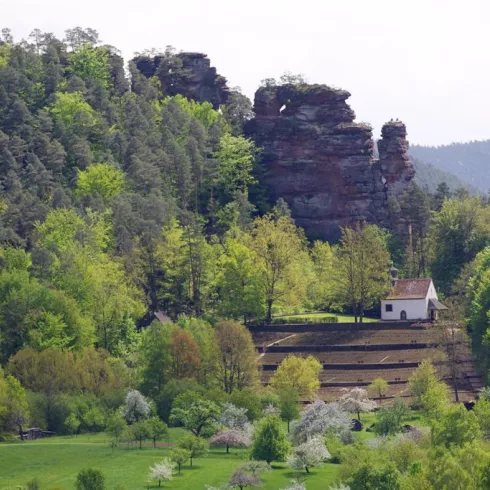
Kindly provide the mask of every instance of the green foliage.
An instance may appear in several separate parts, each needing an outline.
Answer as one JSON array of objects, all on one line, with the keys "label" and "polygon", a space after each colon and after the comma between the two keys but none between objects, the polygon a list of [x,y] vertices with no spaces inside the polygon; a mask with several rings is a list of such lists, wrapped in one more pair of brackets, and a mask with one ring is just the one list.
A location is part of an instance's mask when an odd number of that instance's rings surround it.
[{"label": "green foliage", "polygon": [[339,250],[339,259],[337,272],[339,301],[344,305],[350,308],[354,316],[362,321],[364,310],[371,307],[380,300],[389,288],[389,280],[388,273],[390,256],[388,251],[386,234],[376,226],[358,223],[355,228],[342,228],[341,248]]},{"label": "green foliage", "polygon": [[109,54],[105,48],[95,47],[90,44],[84,44],[70,54],[69,58],[70,66],[72,73],[78,76],[84,80],[93,79],[98,81],[106,88],[108,88],[110,79],[109,68]]},{"label": "green foliage", "polygon": [[123,172],[110,164],[99,163],[88,167],[87,169],[78,173],[76,192],[79,196],[101,196],[105,201],[121,193],[125,186],[125,177]]},{"label": "green foliage", "polygon": [[260,418],[262,414],[262,407],[260,398],[255,390],[249,388],[245,388],[241,390],[234,390],[230,395],[230,402],[238,407],[247,408],[247,415],[250,420],[254,421]]},{"label": "green foliage", "polygon": [[308,274],[311,269],[311,263],[307,253],[304,235],[294,224],[288,216],[282,216],[277,218],[273,215],[269,214],[255,220],[248,242],[250,247],[255,253],[258,258],[260,287],[265,298],[266,314],[266,320],[271,321],[273,308],[277,303],[286,304],[290,307],[301,302],[301,300],[306,298]]},{"label": "green foliage", "polygon": [[216,373],[216,377],[221,386],[227,393],[231,393],[236,389],[241,390],[247,387],[252,387],[256,384],[258,377],[258,369],[255,349],[250,331],[242,325],[236,322],[228,321],[223,321],[217,324],[215,341],[218,349],[218,359]]},{"label": "green foliage", "polygon": [[395,434],[401,430],[401,426],[404,419],[407,415],[408,409],[402,398],[396,398],[392,407],[385,407],[379,410],[376,414],[376,419],[375,430],[378,435],[391,435]]},{"label": "green foliage", "polygon": [[394,467],[389,465],[381,467],[366,465],[357,470],[348,481],[351,490],[397,490],[401,489],[400,476],[399,472]]},{"label": "green foliage", "polygon": [[94,127],[96,123],[96,116],[95,112],[89,104],[85,100],[81,92],[72,92],[70,93],[58,92],[55,99],[50,108],[50,110],[56,120],[63,124],[66,128],[74,133],[80,131],[84,133]]},{"label": "green foliage", "polygon": [[214,110],[212,104],[208,102],[199,103],[193,100],[190,100],[179,94],[172,97],[166,97],[161,103],[157,104],[159,111],[170,103],[176,103],[180,109],[200,122],[207,129],[216,124],[224,124],[223,118],[218,111]]},{"label": "green foliage", "polygon": [[490,460],[488,453],[477,443],[466,444],[463,448],[454,448],[450,451],[444,448],[440,447],[435,448],[430,454],[429,469],[428,476],[433,488],[443,488],[453,490],[467,488],[483,489],[488,487],[488,467]]},{"label": "green foliage", "polygon": [[79,472],[77,476],[76,484],[75,485],[77,490],[105,490],[105,478],[100,470],[92,469],[84,469]]},{"label": "green foliage", "polygon": [[447,410],[440,418],[433,423],[432,434],[433,441],[435,445],[443,445],[447,447],[456,446],[462,447],[466,444],[478,439],[481,435],[477,415],[471,411],[467,411],[463,404],[460,404],[449,407]]},{"label": "green foliage", "polygon": [[1,45],[0,43],[0,67],[6,67],[8,64],[12,48],[11,44],[6,43],[2,43]]},{"label": "green foliage", "polygon": [[248,186],[254,183],[252,172],[254,165],[254,158],[257,151],[253,142],[242,137],[233,136],[229,134],[224,134],[220,140],[220,144],[219,149],[215,155],[219,163],[218,174],[219,183],[221,184],[228,195],[232,195],[237,191],[242,191],[246,190]]},{"label": "green foliage", "polygon": [[285,388],[279,391],[279,401],[280,415],[283,420],[287,422],[288,426],[288,433],[290,426],[290,422],[299,418],[300,412],[300,399],[299,395],[298,390],[293,387],[288,387],[290,388]]},{"label": "green foliage", "polygon": [[273,318],[270,323],[274,325],[301,324],[312,324],[335,323],[339,322],[339,316],[319,316],[312,317],[292,316],[294,317],[280,318],[282,317]]},{"label": "green foliage", "polygon": [[480,398],[474,406],[473,411],[477,419],[482,436],[486,439],[490,439],[490,401],[485,399]]},{"label": "green foliage", "polygon": [[311,355],[304,357],[292,355],[288,355],[281,363],[271,378],[270,383],[273,389],[280,391],[286,389],[295,389],[301,397],[310,400],[314,400],[320,386],[319,376],[322,366],[316,357]]},{"label": "green foliage", "polygon": [[193,463],[193,459],[203,456],[207,450],[207,442],[203,439],[192,434],[188,434],[181,439],[177,442],[178,447],[186,450],[189,452],[190,466],[192,467]]},{"label": "green foliage", "polygon": [[260,270],[255,252],[245,245],[239,234],[238,238],[227,237],[224,244],[226,252],[219,260],[219,274],[217,278],[217,287],[220,292],[221,300],[219,307],[219,311],[222,316],[247,321],[254,318],[263,318],[265,311],[265,297],[259,278]]},{"label": "green foliage", "polygon": [[168,437],[168,427],[166,423],[160,420],[158,416],[154,416],[147,420],[147,424],[149,431],[149,435],[153,442],[153,446],[156,447],[156,442],[165,438]]},{"label": "green foliage", "polygon": [[475,258],[476,254],[484,248],[490,237],[490,217],[489,210],[485,207],[480,199],[467,197],[460,200],[444,200],[441,211],[434,213],[430,235],[433,252],[433,256],[430,266],[434,281],[438,288],[445,294],[449,293],[452,284],[461,271],[464,265]]},{"label": "green foliage", "polygon": [[273,461],[284,461],[289,453],[290,447],[290,443],[288,442],[286,433],[282,425],[281,419],[277,416],[271,415],[262,419],[257,425],[251,451],[251,457],[256,460],[263,460],[270,464]]},{"label": "green foliage", "polygon": [[170,455],[172,461],[176,463],[178,470],[178,472],[180,475],[182,466],[191,458],[191,451],[188,450],[181,447],[177,447],[172,450],[171,455],[171,457]]},{"label": "green foliage", "polygon": [[108,420],[105,430],[117,441],[121,438],[123,432],[126,427],[126,422],[124,418],[121,413],[118,411],[112,414]]},{"label": "green foliage", "polygon": [[185,392],[175,398],[170,416],[170,422],[175,425],[181,425],[187,430],[198,437],[205,434],[210,435],[215,431],[215,427],[219,414],[219,407],[214,403],[201,397],[197,393],[191,392]]},{"label": "green foliage", "polygon": [[25,390],[19,381],[15,377],[11,376],[4,377],[0,370],[0,437],[9,432],[16,432],[21,433],[26,424],[30,418],[29,408]]}]

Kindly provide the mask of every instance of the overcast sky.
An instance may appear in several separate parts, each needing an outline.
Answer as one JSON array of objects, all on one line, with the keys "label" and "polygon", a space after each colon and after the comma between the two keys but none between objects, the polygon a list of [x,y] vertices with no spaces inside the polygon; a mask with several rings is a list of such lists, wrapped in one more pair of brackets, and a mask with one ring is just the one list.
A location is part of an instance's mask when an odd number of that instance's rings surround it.
[{"label": "overcast sky", "polygon": [[382,124],[393,117],[406,122],[411,143],[437,144],[490,138],[490,0],[246,0],[86,0],[74,2],[70,0],[0,0],[0,27],[10,27],[16,39],[27,37],[35,27],[62,37],[65,29],[79,25],[99,30],[102,42],[117,46],[128,59],[135,51],[172,45],[180,50],[205,52],[221,74],[228,78],[230,86],[239,86],[251,98],[260,81],[268,77],[278,77],[285,71],[304,74],[309,82],[324,83],[344,88],[352,93],[350,101],[358,120],[372,123],[377,137]]}]

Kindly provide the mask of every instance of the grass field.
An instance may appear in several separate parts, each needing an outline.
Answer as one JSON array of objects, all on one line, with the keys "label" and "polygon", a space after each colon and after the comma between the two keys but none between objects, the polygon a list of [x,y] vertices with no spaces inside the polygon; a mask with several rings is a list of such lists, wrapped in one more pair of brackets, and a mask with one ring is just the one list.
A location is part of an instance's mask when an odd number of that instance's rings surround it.
[{"label": "grass field", "polygon": [[[353,323],[355,320],[353,316],[344,314],[323,312],[315,312],[313,313],[308,313],[293,315],[282,315],[277,318],[282,318],[286,319],[299,317],[302,318],[306,318],[311,319],[323,317],[338,317],[339,323]],[[364,317],[362,322],[368,323],[379,322],[379,319],[374,318],[370,318]]]},{"label": "grass field", "polygon": [[[118,484],[123,484],[128,490],[143,489],[147,488],[148,467],[168,455],[171,449],[167,447],[152,448],[149,444],[141,450],[135,447],[122,446],[113,450],[109,446],[109,437],[104,434],[96,434],[73,437],[57,437],[40,441],[6,444],[0,444],[0,489],[23,485],[37,476],[43,490],[73,490],[77,473],[84,468],[93,467],[101,470],[106,476],[107,489],[112,490]],[[173,481],[162,484],[163,488],[179,490],[204,490],[206,484],[218,485],[226,482],[236,466],[247,459],[247,451],[231,450],[228,456],[221,450],[212,450],[203,458],[195,460],[193,468],[185,467],[180,475],[176,475]],[[283,464],[274,464],[272,471],[264,475],[264,490],[277,490],[286,486],[297,474]],[[308,490],[324,490],[335,480],[338,469],[338,465],[326,464],[323,468],[313,470],[307,477]],[[181,429],[171,429],[170,443],[182,435]],[[156,483],[149,488],[159,488]]]},{"label": "grass field", "polygon": [[[147,486],[148,467],[169,455],[172,445],[185,434],[182,428],[171,428],[169,440],[160,442],[161,447],[154,448],[148,442],[141,451],[138,447],[122,445],[113,449],[109,445],[110,437],[103,433],[58,437],[37,441],[0,444],[0,490],[9,489],[24,485],[35,477],[39,479],[42,490],[73,490],[77,473],[82,469],[90,467],[100,469],[105,475],[108,490],[113,490],[119,483],[129,490],[159,488],[156,483]],[[206,485],[219,485],[226,482],[235,468],[247,460],[248,454],[246,450],[230,450],[230,455],[226,454],[224,449],[213,449],[205,457],[194,460],[193,468],[185,465],[181,475],[176,475],[172,481],[162,484],[162,488],[178,490],[204,490]],[[314,468],[307,476],[303,471],[298,474],[306,480],[308,490],[325,490],[336,480],[339,465],[329,463],[320,468]],[[285,463],[273,463],[273,470],[263,476],[264,490],[278,490],[287,486],[290,480],[297,477],[298,473],[286,467]],[[425,427],[426,423],[419,412],[411,412],[404,423]],[[360,415],[365,428],[369,427],[376,419],[375,413]],[[363,431],[354,434],[357,439],[365,440],[374,437],[374,433]]]}]

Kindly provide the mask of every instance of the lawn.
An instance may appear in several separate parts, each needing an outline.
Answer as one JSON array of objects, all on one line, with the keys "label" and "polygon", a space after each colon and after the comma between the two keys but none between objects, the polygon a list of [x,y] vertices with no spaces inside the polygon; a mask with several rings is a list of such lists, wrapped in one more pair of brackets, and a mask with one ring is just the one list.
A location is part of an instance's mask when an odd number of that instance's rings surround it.
[{"label": "lawn", "polygon": [[[26,484],[30,480],[37,477],[41,483],[41,489],[73,490],[77,473],[83,468],[93,467],[101,470],[106,475],[107,489],[112,490],[118,484],[123,484],[129,490],[148,488],[146,482],[149,466],[167,456],[171,449],[167,447],[152,448],[150,444],[141,450],[134,447],[129,448],[122,446],[113,450],[109,446],[109,438],[104,434],[96,434],[73,437],[57,437],[41,441],[6,444],[0,444],[0,489]],[[195,460],[193,468],[185,467],[180,475],[175,476],[173,481],[166,483],[161,487],[178,490],[204,490],[206,484],[218,485],[226,482],[235,467],[247,459],[247,451],[233,451],[227,456],[223,450],[211,450],[206,457]],[[283,464],[274,464],[272,471],[264,475],[264,490],[277,490],[286,486],[297,474]],[[325,490],[335,479],[339,466],[327,463],[323,468],[313,470],[306,480],[309,490]],[[171,429],[171,441],[179,438],[182,434],[182,429]],[[149,488],[159,488],[157,483]]]},{"label": "lawn", "polygon": [[[321,312],[314,312],[312,313],[307,313],[292,315],[282,315],[278,318],[290,319],[298,317],[301,318],[305,318],[312,319],[322,317],[338,317],[339,323],[354,323],[355,320],[353,316],[344,314],[337,313]],[[379,322],[379,319],[375,318],[370,318],[364,317],[362,322],[369,323]]]},{"label": "lawn", "polygon": [[[91,467],[99,469],[104,473],[108,490],[113,490],[119,483],[129,490],[148,489],[146,482],[149,466],[169,455],[172,445],[186,433],[182,428],[171,428],[168,441],[162,441],[156,449],[148,442],[141,450],[134,446],[129,447],[125,445],[112,449],[109,444],[110,438],[107,434],[103,433],[56,437],[38,441],[0,444],[0,490],[25,484],[37,476],[43,490],[73,490],[77,473],[82,469]],[[194,461],[194,467],[185,466],[181,475],[176,475],[173,481],[162,484],[162,488],[181,490],[204,490],[206,485],[219,485],[226,482],[234,469],[248,458],[247,450],[231,450],[228,456],[223,449],[213,449],[204,457]],[[335,480],[339,469],[338,465],[326,464],[323,468],[312,469],[310,474],[300,473],[306,480],[308,490],[326,490]],[[273,470],[263,476],[265,490],[278,490],[287,486],[291,479],[297,477],[298,473],[286,467],[285,463],[273,463]],[[375,413],[361,414],[364,430],[354,434],[356,438],[363,440],[375,437],[374,432],[364,432],[375,420]],[[410,412],[404,423],[421,426],[427,425],[420,413]],[[159,488],[156,483],[148,488]]]}]

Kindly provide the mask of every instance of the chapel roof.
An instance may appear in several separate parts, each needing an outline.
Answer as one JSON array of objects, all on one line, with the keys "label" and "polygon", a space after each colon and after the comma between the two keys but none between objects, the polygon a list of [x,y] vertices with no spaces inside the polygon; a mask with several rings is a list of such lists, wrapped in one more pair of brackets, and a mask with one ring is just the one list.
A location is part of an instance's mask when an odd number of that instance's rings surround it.
[{"label": "chapel roof", "polygon": [[432,279],[428,278],[409,278],[407,279],[401,279],[397,280],[395,285],[386,299],[390,300],[401,299],[421,299],[426,298]]}]

